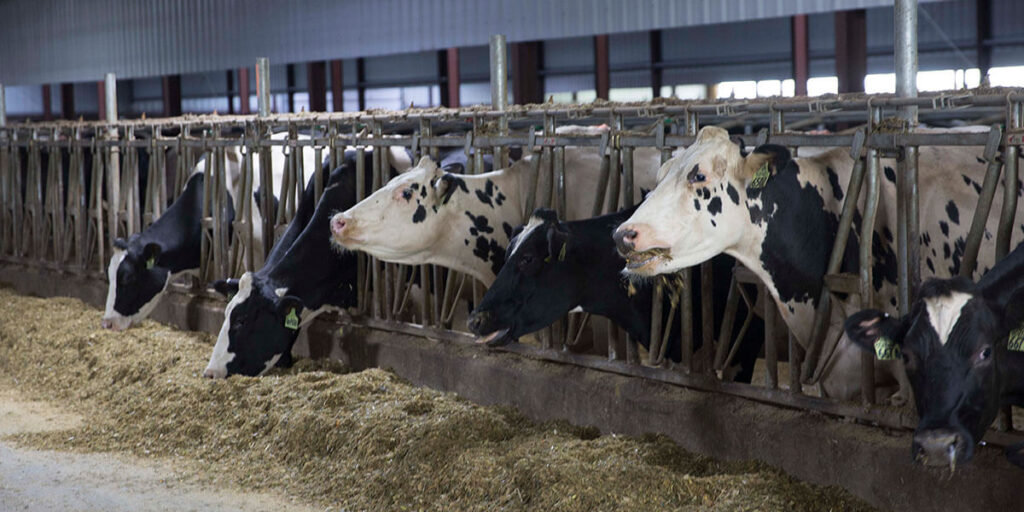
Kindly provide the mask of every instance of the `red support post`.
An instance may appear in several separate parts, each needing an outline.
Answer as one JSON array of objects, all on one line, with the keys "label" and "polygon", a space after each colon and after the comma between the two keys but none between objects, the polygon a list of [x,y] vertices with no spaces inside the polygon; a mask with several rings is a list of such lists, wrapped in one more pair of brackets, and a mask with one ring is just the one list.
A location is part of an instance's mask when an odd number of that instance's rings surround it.
[{"label": "red support post", "polygon": [[239,113],[244,115],[251,114],[249,100],[250,96],[249,83],[249,70],[246,66],[238,69],[238,77],[240,104]]},{"label": "red support post", "polygon": [[594,38],[594,54],[595,64],[594,66],[595,80],[594,80],[597,98],[606,100],[609,98],[610,80],[609,46],[608,39],[608,35],[596,35]]},{"label": "red support post", "polygon": [[514,102],[518,104],[543,103],[543,85],[538,71],[541,67],[542,53],[541,42],[537,41],[512,43],[510,50],[512,65]]},{"label": "red support post", "polygon": [[439,51],[438,55],[439,73],[439,85],[441,89],[441,105],[445,107],[460,107],[460,88],[461,84],[460,75],[460,70],[459,51],[457,47],[453,47]]},{"label": "red support post", "polygon": [[74,87],[72,83],[63,83],[60,85],[61,103],[61,118],[70,120],[75,118],[74,99]]},{"label": "red support post", "polygon": [[340,112],[344,110],[343,79],[343,64],[342,60],[338,59],[330,61],[331,75],[332,106],[334,112]]},{"label": "red support post", "polygon": [[169,75],[162,78],[163,115],[167,117],[173,117],[182,115],[181,80],[181,75]]},{"label": "red support post", "polygon": [[360,111],[366,111],[365,86],[365,60],[359,57],[356,61],[357,84],[358,102],[358,107]]},{"label": "red support post", "polygon": [[308,93],[309,91],[309,110],[313,112],[326,112],[326,61],[307,62]]},{"label": "red support post", "polygon": [[103,121],[106,119],[105,90],[105,80],[101,80],[96,82],[97,88],[98,120]]},{"label": "red support post", "polygon": [[807,82],[809,78],[809,50],[808,27],[808,19],[806,14],[802,14],[793,16],[791,21],[792,39],[792,50],[793,76],[795,84],[795,96],[807,96]]},{"label": "red support post", "polygon": [[43,116],[44,120],[49,120],[53,119],[52,104],[51,91],[51,87],[48,83],[41,86],[42,92],[42,98]]},{"label": "red support post", "polygon": [[652,98],[657,98],[661,96],[661,91],[663,84],[663,76],[661,64],[663,59],[662,52],[662,34],[660,30],[654,30],[649,32],[650,68],[649,68],[652,93]]},{"label": "red support post", "polygon": [[866,12],[863,8],[858,10],[840,11],[835,13],[835,63],[839,93],[856,92],[863,92],[867,65],[866,36]]}]

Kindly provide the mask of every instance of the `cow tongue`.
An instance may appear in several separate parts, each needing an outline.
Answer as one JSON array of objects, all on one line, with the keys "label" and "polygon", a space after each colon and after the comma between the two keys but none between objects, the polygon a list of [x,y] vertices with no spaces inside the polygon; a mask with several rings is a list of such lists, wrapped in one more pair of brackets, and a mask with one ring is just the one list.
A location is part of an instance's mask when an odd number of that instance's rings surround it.
[{"label": "cow tongue", "polygon": [[475,342],[478,344],[485,344],[497,339],[500,339],[506,336],[509,332],[511,328],[507,328],[495,331],[485,336],[479,337]]}]

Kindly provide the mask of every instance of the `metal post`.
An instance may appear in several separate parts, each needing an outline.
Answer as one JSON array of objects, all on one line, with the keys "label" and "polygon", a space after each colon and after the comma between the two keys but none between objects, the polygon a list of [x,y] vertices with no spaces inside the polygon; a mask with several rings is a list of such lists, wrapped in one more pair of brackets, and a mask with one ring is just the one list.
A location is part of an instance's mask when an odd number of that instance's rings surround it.
[{"label": "metal post", "polygon": [[261,57],[257,59],[256,70],[257,81],[258,117],[267,117],[270,112],[270,89],[269,66],[269,59],[265,57]]},{"label": "metal post", "polygon": [[[905,314],[911,297],[910,291],[919,279],[919,236],[917,165],[918,156],[917,147],[905,147],[903,153],[901,173],[903,190],[898,193],[898,207],[902,207],[905,211],[903,222],[898,225],[898,233],[901,249],[905,248],[906,253],[897,255],[899,266],[898,280],[900,311]],[[917,19],[917,0],[896,0],[894,12],[894,26],[895,33],[894,56],[896,76],[896,92],[899,97],[912,98],[917,97],[918,46]],[[899,108],[899,118],[906,122],[909,131],[918,124],[918,108],[914,106],[907,106]]]},{"label": "metal post", "polygon": [[[506,37],[501,34],[491,35],[490,44],[490,72],[491,102],[494,109],[500,111],[506,110],[507,104],[507,58]],[[507,152],[504,148],[496,147],[493,150],[495,168],[506,168],[508,164],[506,156]],[[499,120],[499,131],[501,135],[506,135],[508,131],[508,122],[507,117],[503,116]]]},{"label": "metal post", "polygon": [[0,84],[0,127],[6,126],[6,111],[5,94],[5,90],[3,84]]},{"label": "metal post", "polygon": [[[109,238],[111,242],[116,238],[119,224],[119,208],[121,203],[120,162],[119,148],[115,146],[109,148],[109,156],[107,169],[108,187],[108,198]],[[104,99],[106,122],[112,124],[117,122],[116,79],[114,73],[107,73],[105,77],[104,92]],[[110,139],[116,139],[118,135],[116,127],[111,126],[108,132]]]}]

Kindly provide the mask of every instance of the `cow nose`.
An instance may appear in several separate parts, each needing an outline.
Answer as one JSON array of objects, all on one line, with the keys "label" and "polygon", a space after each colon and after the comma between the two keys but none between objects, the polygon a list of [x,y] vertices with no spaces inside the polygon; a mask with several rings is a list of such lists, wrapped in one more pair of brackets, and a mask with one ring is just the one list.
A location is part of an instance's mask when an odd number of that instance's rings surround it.
[{"label": "cow nose", "polygon": [[470,316],[468,320],[468,326],[472,332],[479,335],[482,327],[486,324],[489,314],[485,311],[474,311]]},{"label": "cow nose", "polygon": [[635,248],[636,238],[638,234],[636,230],[628,227],[621,227],[614,232],[613,239],[619,253],[624,256],[632,252]]},{"label": "cow nose", "polygon": [[929,466],[949,466],[955,463],[963,445],[963,438],[959,433],[948,429],[931,429],[917,432],[913,439],[913,453],[916,461]]},{"label": "cow nose", "polygon": [[206,368],[203,373],[203,377],[209,379],[226,378],[226,369],[222,369]]},{"label": "cow nose", "polygon": [[347,219],[343,214],[339,213],[334,216],[331,221],[331,229],[332,233],[336,236],[341,236],[346,228],[346,227],[350,225],[350,219]]},{"label": "cow nose", "polygon": [[104,318],[101,322],[101,327],[104,329],[112,329],[113,327],[113,323],[111,320]]}]

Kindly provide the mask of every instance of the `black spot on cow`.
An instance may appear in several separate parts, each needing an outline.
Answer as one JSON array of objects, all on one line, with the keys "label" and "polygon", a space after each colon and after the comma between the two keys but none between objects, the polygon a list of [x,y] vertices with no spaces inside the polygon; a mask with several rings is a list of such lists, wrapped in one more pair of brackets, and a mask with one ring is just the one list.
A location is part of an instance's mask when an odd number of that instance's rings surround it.
[{"label": "black spot on cow", "polygon": [[950,220],[955,224],[959,225],[959,213],[958,209],[953,200],[950,200],[946,206],[946,212]]},{"label": "black spot on cow", "polygon": [[[930,246],[931,240],[930,235],[928,232],[924,232],[921,236],[921,240],[922,244],[926,246]],[[888,231],[887,227],[886,230]],[[891,237],[890,240],[891,242]]]},{"label": "black spot on cow", "polygon": [[[490,226],[487,218],[483,215],[475,216],[469,211],[465,211],[465,213],[469,219],[473,222],[474,226],[471,230],[475,230],[481,233],[493,233],[494,229]],[[475,236],[478,233],[474,233]]]},{"label": "black spot on cow", "polygon": [[464,239],[464,243],[467,247],[469,245],[469,241],[468,239]]},{"label": "black spot on cow", "polygon": [[795,309],[793,305],[787,305],[787,307],[789,311],[791,314],[795,313]]},{"label": "black spot on cow", "polygon": [[722,211],[722,202],[720,196],[715,196],[708,204],[708,211],[711,215],[715,216]]},{"label": "black spot on cow", "polygon": [[951,256],[951,250],[950,246],[948,242],[944,242],[943,247],[943,257],[945,260],[949,260]]},{"label": "black spot on cow", "polygon": [[717,224],[715,220],[713,219],[710,220],[712,227],[717,227]]},{"label": "black spot on cow", "polygon": [[887,282],[891,284],[896,284],[898,264],[896,256],[891,243],[883,243],[877,232],[873,234],[873,242],[872,253],[874,261],[873,268],[873,286],[876,291],[881,290],[883,283]]},{"label": "black spot on cow", "polygon": [[944,236],[948,238],[949,234],[949,227],[948,223],[944,221],[940,221],[939,224],[940,230]]},{"label": "black spot on cow", "polygon": [[700,188],[700,192],[704,200],[707,200],[711,198],[711,191],[707,188]]},{"label": "black spot on cow", "polygon": [[420,188],[420,184],[415,182],[411,184],[410,187],[413,190],[419,190]]},{"label": "black spot on cow", "polygon": [[899,305],[895,296],[892,297],[890,297],[889,304],[890,302],[891,306],[896,307]]},{"label": "black spot on cow", "polygon": [[959,273],[962,259],[965,249],[965,239],[961,237],[955,241],[951,258],[952,264],[950,271],[952,275],[958,275]]},{"label": "black spot on cow", "polygon": [[[701,210],[701,206],[700,202],[698,198],[694,198],[694,207],[696,211],[700,211]],[[1024,226],[1022,226],[1022,230],[1024,230]]]},{"label": "black spot on cow", "polygon": [[883,235],[887,241],[891,243],[892,242],[894,241],[893,233],[891,231],[887,226],[883,226]]},{"label": "black spot on cow", "polygon": [[426,198],[427,194],[427,189],[428,188],[424,187],[420,190],[420,197],[422,198]]},{"label": "black spot on cow", "polygon": [[491,197],[487,195],[481,190],[476,190],[475,192],[477,197],[479,201],[492,207],[494,207]]},{"label": "black spot on cow", "polygon": [[980,157],[976,157],[976,160],[978,163],[985,164],[987,163],[986,160]]},{"label": "black spot on cow", "polygon": [[477,236],[473,254],[477,257],[484,261],[490,261],[493,271],[496,276],[504,263],[504,248],[499,245],[495,240],[482,236]]},{"label": "black spot on cow", "polygon": [[494,192],[495,188],[493,183],[492,180],[488,179],[485,182],[485,192],[489,197],[493,197]]},{"label": "black spot on cow", "polygon": [[730,182],[726,190],[730,198],[734,204],[739,205],[739,200],[738,192]]},{"label": "black spot on cow", "polygon": [[891,182],[895,184],[896,180],[895,171],[890,167],[886,166],[885,168],[884,166],[884,174],[886,179]]},{"label": "black spot on cow", "polygon": [[506,222],[503,222],[502,225],[503,230],[505,233],[507,238],[510,239],[512,238],[514,229],[511,225]]},{"label": "black spot on cow", "polygon": [[499,192],[495,198],[495,201],[497,205],[501,206],[506,198],[506,197],[503,193]]},{"label": "black spot on cow", "polygon": [[926,264],[929,269],[934,275],[935,271],[936,273],[934,265],[931,259],[932,258],[926,258]]},{"label": "black spot on cow", "polygon": [[837,173],[830,167],[826,167],[826,170],[834,198],[837,200],[842,200],[844,195],[842,189]]},{"label": "black spot on cow", "polygon": [[411,220],[415,223],[419,223],[424,221],[426,217],[426,211],[425,207],[421,203],[417,208]]},{"label": "black spot on cow", "polygon": [[966,185],[973,187],[976,193],[980,194],[981,190],[981,184],[975,181],[967,175],[961,175]]}]

